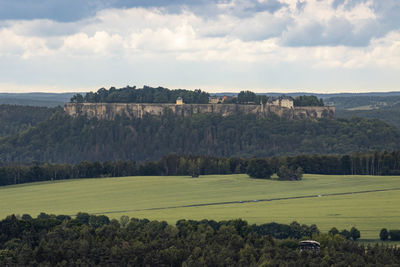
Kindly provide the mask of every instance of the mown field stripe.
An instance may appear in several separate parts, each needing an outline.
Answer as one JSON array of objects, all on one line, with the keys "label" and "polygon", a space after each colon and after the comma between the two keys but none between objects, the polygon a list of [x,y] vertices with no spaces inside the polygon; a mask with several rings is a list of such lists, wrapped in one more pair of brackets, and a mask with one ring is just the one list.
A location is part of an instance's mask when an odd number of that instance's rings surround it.
[{"label": "mown field stripe", "polygon": [[182,208],[200,207],[209,206],[236,204],[250,203],[265,202],[287,200],[302,199],[323,197],[332,196],[337,196],[357,194],[362,194],[379,192],[396,191],[400,190],[400,188],[390,188],[388,189],[384,189],[368,190],[348,192],[336,193],[330,193],[313,195],[297,196],[289,197],[271,198],[265,199],[249,200],[229,201],[223,202],[205,203],[185,205],[164,207],[158,207],[142,209],[137,209],[114,211],[108,211],[92,213],[93,214],[110,214],[117,213],[136,212],[145,211],[162,210]]}]

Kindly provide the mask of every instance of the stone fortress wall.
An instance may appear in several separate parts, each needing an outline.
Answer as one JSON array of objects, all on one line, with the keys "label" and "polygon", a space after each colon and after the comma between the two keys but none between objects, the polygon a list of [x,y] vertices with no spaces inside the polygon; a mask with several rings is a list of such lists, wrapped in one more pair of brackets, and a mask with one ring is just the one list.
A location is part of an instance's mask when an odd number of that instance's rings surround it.
[{"label": "stone fortress wall", "polygon": [[261,117],[266,117],[272,114],[276,114],[277,116],[289,119],[300,119],[335,118],[335,107],[327,106],[297,107],[288,107],[281,105],[276,105],[268,103],[264,104],[187,104],[164,104],[130,103],[66,103],[63,110],[69,115],[74,117],[81,116],[86,116],[89,118],[94,118],[112,120],[119,115],[125,115],[130,118],[141,118],[146,114],[158,116],[169,110],[174,114],[178,116],[189,116],[200,113],[216,113],[224,116],[228,116],[238,112],[246,114],[255,114]]}]

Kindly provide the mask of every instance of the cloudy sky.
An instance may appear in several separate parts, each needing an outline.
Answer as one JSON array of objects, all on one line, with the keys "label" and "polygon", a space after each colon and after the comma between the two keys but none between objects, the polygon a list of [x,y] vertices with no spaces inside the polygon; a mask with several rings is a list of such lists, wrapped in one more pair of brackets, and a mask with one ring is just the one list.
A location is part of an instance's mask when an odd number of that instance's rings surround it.
[{"label": "cloudy sky", "polygon": [[17,92],[48,91],[57,92],[96,90],[101,87],[136,85],[164,86],[171,88],[203,89],[210,92],[237,91],[248,89],[259,92],[278,91],[282,92],[305,91],[326,93],[335,92],[400,91],[400,0],[168,0],[0,0],[0,92]]}]

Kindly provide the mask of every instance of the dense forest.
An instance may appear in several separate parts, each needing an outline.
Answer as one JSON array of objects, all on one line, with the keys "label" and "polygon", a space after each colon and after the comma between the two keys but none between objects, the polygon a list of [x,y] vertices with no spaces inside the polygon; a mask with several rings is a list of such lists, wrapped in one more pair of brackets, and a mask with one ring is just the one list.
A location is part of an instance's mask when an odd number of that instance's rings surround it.
[{"label": "dense forest", "polygon": [[400,131],[378,120],[370,120],[355,118],[348,120],[287,120],[272,116],[268,118],[258,118],[254,115],[237,114],[225,117],[215,114],[198,114],[191,117],[178,117],[168,113],[159,117],[146,116],[141,119],[129,119],[121,116],[112,121],[89,119],[84,117],[72,118],[59,112],[48,120],[23,132],[0,139],[0,163],[28,163],[33,161],[59,163],[77,163],[85,160],[92,161],[125,160],[143,161],[148,160],[159,160],[163,155],[174,154],[186,155],[190,154],[231,157],[263,157],[317,153],[322,154],[342,154],[354,152],[393,150],[400,148]]},{"label": "dense forest", "polygon": [[139,88],[127,86],[119,89],[112,87],[108,90],[104,88],[99,89],[97,92],[90,92],[85,95],[77,94],[71,98],[71,102],[76,103],[88,102],[89,103],[161,103],[175,103],[178,97],[182,97],[184,102],[190,104],[190,103],[205,104],[209,103],[209,94],[198,89],[193,91],[182,89],[171,90],[166,88],[160,87],[155,88],[147,86]]},{"label": "dense forest", "polygon": [[[287,171],[286,178],[296,177],[301,179],[301,174],[294,172],[297,171],[312,174],[343,175],[400,175],[400,151],[396,152],[379,152],[359,153],[348,155],[301,155],[290,157],[274,157],[262,159],[229,158],[205,156],[184,156],[172,155],[164,156],[158,161],[147,161],[138,164],[134,161],[120,161],[92,162],[84,161],[77,164],[60,164],[38,163],[27,165],[10,165],[0,166],[0,186],[33,182],[82,178],[137,176],[157,176],[180,175],[189,175],[193,176],[215,174],[242,174],[246,173],[253,177],[268,178],[264,173],[260,176],[251,174],[266,168],[269,175],[276,173],[282,179],[286,177],[280,173]],[[254,168],[254,161],[262,163]]]},{"label": "dense forest", "polygon": [[58,108],[35,107],[29,106],[5,105],[0,105],[0,137],[20,132],[38,124],[50,118],[56,111],[60,111],[62,109]]},{"label": "dense forest", "polygon": [[[110,219],[103,215],[91,215],[79,212],[74,219],[66,215],[50,215],[42,213],[35,219],[26,214],[19,218],[13,215],[8,217],[0,222],[0,266],[95,266],[99,265],[106,266],[351,266],[398,266],[400,262],[400,249],[383,245],[365,246],[346,239],[341,234],[320,234],[316,225],[307,226],[294,222],[289,225],[276,224],[250,225],[241,219],[219,222],[210,220],[196,221],[179,220],[175,226],[162,222],[131,218],[123,215],[120,220]],[[312,238],[320,242],[321,252],[299,251],[299,240]]]}]

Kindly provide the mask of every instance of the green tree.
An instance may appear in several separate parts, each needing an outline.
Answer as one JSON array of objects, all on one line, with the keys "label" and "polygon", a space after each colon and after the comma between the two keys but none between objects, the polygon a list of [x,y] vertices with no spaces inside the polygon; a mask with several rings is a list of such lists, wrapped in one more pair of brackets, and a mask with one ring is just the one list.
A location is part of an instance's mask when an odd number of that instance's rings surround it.
[{"label": "green tree", "polygon": [[76,220],[83,224],[89,224],[90,215],[88,213],[84,213],[80,212],[76,215]]},{"label": "green tree", "polygon": [[382,228],[384,229],[381,229],[380,234],[380,240],[384,241],[388,240],[389,236],[388,230],[386,228]]},{"label": "green tree", "polygon": [[339,233],[339,234],[346,238],[346,239],[350,239],[351,237],[351,235],[349,231],[345,229],[343,230]]},{"label": "green tree", "polygon": [[247,173],[250,177],[255,178],[262,178],[269,179],[273,173],[273,171],[267,160],[254,158],[250,160],[247,169]]},{"label": "green tree", "polygon": [[360,232],[357,228],[353,227],[352,227],[350,231],[350,235],[353,240],[355,241],[360,238],[361,234],[360,236]]},{"label": "green tree", "polygon": [[101,226],[106,225],[110,223],[110,221],[108,217],[104,215],[97,215],[99,216],[94,215],[90,215],[89,221],[89,225],[95,227],[93,228],[97,228]]},{"label": "green tree", "polygon": [[257,96],[254,92],[248,91],[242,91],[238,94],[237,98],[237,102],[241,104],[254,103],[257,101]]},{"label": "green tree", "polygon": [[200,167],[199,162],[195,159],[194,159],[190,161],[189,166],[189,171],[190,175],[194,178],[198,177],[200,174]]},{"label": "green tree", "polygon": [[32,220],[32,217],[28,214],[23,214],[21,218],[23,220]]},{"label": "green tree", "polygon": [[277,173],[279,179],[284,180],[301,180],[303,173],[303,169],[300,167],[299,167],[295,170],[294,170],[291,168],[290,168],[285,164],[280,167]]},{"label": "green tree", "polygon": [[73,96],[70,100],[72,103],[82,103],[84,102],[84,98],[81,94],[77,94]]},{"label": "green tree", "polygon": [[304,170],[300,167],[298,167],[295,172],[295,177],[296,175],[297,180],[301,180],[303,176],[304,172]]},{"label": "green tree", "polygon": [[123,215],[120,217],[120,223],[121,227],[125,228],[128,224],[129,222],[129,216]]},{"label": "green tree", "polygon": [[329,231],[329,235],[330,234],[333,236],[337,235],[338,233],[339,235],[339,230],[335,227],[334,227]]},{"label": "green tree", "polygon": [[292,170],[287,167],[289,166],[285,165],[283,165],[279,167],[277,174],[279,178],[279,179],[283,180],[287,180],[293,177],[294,174]]}]

